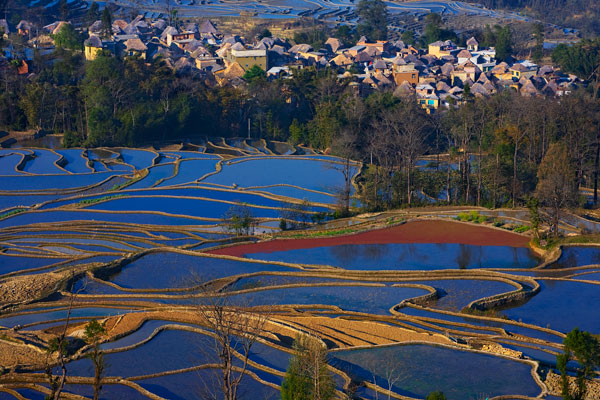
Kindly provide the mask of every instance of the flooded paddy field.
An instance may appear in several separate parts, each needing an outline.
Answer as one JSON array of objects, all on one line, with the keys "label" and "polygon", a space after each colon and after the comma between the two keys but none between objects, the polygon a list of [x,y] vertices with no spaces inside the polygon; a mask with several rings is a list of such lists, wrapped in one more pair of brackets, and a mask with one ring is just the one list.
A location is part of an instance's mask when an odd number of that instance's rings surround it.
[{"label": "flooded paddy field", "polygon": [[[213,138],[196,148],[200,151],[114,148],[96,149],[5,149],[0,152],[0,363],[0,398],[44,398],[48,393],[47,366],[59,375],[56,361],[45,352],[51,339],[64,330],[75,348],[67,363],[69,379],[64,391],[91,399],[94,370],[81,332],[92,318],[106,326],[99,346],[107,362],[101,399],[196,399],[213,389],[219,372],[210,322],[200,311],[221,301],[238,314],[266,318],[264,330],[248,355],[248,364],[241,381],[240,399],[278,398],[295,337],[308,332],[326,346],[338,397],[352,389],[356,398],[385,398],[389,389],[402,398],[423,399],[431,391],[442,390],[449,399],[546,396],[543,368],[553,368],[565,334],[576,326],[599,335],[600,323],[595,307],[600,299],[600,247],[568,245],[548,263],[529,247],[531,237],[497,228],[453,221],[459,210],[410,212],[401,217],[374,214],[332,221],[344,175],[340,159],[275,141]],[[244,211],[253,218],[247,230],[236,231],[231,213]],[[527,213],[509,210],[486,212],[494,216],[524,220]],[[240,353],[231,361],[236,368],[245,365]],[[233,335],[232,343],[236,347],[244,338]],[[391,365],[400,376],[389,375]],[[279,227],[308,229],[283,231]]]}]

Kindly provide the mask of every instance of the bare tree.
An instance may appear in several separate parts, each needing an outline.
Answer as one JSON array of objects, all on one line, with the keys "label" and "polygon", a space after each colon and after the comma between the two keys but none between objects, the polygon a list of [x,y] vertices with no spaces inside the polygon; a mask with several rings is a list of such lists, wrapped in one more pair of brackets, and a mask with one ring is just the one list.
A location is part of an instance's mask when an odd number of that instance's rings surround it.
[{"label": "bare tree", "polygon": [[[62,332],[55,338],[50,341],[47,348],[46,374],[48,378],[51,392],[47,398],[54,400],[59,400],[60,397],[66,383],[67,371],[67,360],[66,358],[68,353],[69,341],[67,337],[67,330],[70,322],[71,314],[76,295],[85,289],[85,284],[78,291],[74,292],[75,275],[71,271],[70,284],[70,291],[69,304],[67,309],[67,313]],[[58,358],[58,365],[61,371],[61,375],[57,377],[52,374],[52,364],[50,361],[50,355],[57,352]]]},{"label": "bare tree", "polygon": [[358,170],[358,165],[352,160],[357,156],[356,147],[357,138],[353,131],[345,128],[333,144],[333,150],[335,154],[343,158],[342,164],[331,164],[332,168],[341,172],[344,179],[343,186],[338,191],[340,205],[344,214],[349,212],[353,178],[356,174]]},{"label": "bare tree", "polygon": [[198,305],[197,310],[204,323],[212,333],[212,345],[210,351],[216,357],[218,368],[218,375],[215,383],[220,394],[207,392],[202,394],[204,398],[232,400],[237,400],[240,392],[240,384],[247,370],[252,348],[264,333],[267,320],[269,315],[268,310],[262,313],[256,312],[248,307],[241,307],[233,304],[228,297],[215,294],[213,297],[206,297],[207,301],[205,305]]}]

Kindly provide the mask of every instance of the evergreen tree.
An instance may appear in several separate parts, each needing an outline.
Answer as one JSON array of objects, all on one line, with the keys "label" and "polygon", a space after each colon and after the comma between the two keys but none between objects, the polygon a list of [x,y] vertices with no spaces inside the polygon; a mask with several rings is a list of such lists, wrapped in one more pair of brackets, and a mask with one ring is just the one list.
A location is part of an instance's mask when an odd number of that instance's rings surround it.
[{"label": "evergreen tree", "polygon": [[360,0],[357,7],[356,11],[359,17],[358,33],[365,36],[371,40],[387,40],[388,11],[385,3],[381,0]]},{"label": "evergreen tree", "polygon": [[282,400],[325,400],[332,399],[335,394],[335,387],[332,376],[327,367],[327,352],[325,347],[315,338],[305,335],[297,337],[294,343],[294,354],[291,358],[281,389],[281,396]]},{"label": "evergreen tree", "polygon": [[112,28],[112,16],[110,11],[108,7],[105,7],[102,13],[101,20],[101,25],[102,37],[106,39],[110,39],[113,33]]}]

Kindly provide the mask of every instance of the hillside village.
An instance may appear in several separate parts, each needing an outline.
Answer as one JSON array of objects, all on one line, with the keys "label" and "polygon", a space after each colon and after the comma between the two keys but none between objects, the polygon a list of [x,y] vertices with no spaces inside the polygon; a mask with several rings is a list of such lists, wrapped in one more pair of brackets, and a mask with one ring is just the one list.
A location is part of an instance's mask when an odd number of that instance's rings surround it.
[{"label": "hillside village", "polygon": [[[149,62],[160,58],[179,74],[201,74],[215,85],[240,87],[246,84],[244,77],[247,71],[257,67],[266,72],[267,79],[286,79],[296,70],[309,67],[320,68],[333,68],[341,79],[351,79],[350,86],[362,97],[378,90],[391,90],[399,97],[415,97],[417,102],[430,113],[462,102],[471,97],[488,97],[499,91],[510,88],[525,96],[563,96],[586,83],[576,76],[562,73],[551,65],[539,66],[528,60],[515,60],[511,63],[497,62],[494,48],[482,48],[473,36],[466,41],[466,48],[461,48],[451,41],[439,41],[429,44],[427,49],[418,49],[401,41],[372,41],[363,36],[354,45],[346,45],[339,39],[331,37],[326,40],[324,48],[314,49],[309,45],[275,37],[264,37],[258,41],[222,32],[209,20],[198,23],[181,24],[178,28],[171,26],[163,19],[148,19],[141,15],[130,21],[115,19],[112,24],[112,33],[106,34],[102,22],[98,20],[82,31],[88,37],[84,42],[84,52],[86,60],[93,60],[103,50],[120,57],[139,57]],[[53,37],[69,23],[64,21],[58,21],[40,28],[24,20],[11,29],[6,20],[0,20],[0,30],[4,31],[5,39],[11,33],[19,35],[28,43],[24,51],[17,51],[9,42],[5,47],[2,65],[7,66],[12,59],[17,59],[18,73],[26,76],[35,50],[42,54],[52,52],[55,45]]]}]

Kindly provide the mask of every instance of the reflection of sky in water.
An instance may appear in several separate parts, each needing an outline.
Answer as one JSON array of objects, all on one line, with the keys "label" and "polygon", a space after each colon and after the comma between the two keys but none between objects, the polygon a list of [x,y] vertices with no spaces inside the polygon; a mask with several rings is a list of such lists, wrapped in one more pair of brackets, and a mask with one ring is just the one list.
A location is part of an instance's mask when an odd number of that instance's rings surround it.
[{"label": "reflection of sky in water", "polygon": [[578,266],[583,266],[593,264],[600,264],[600,247],[584,246],[572,246],[562,248],[562,253],[559,259],[554,263],[550,265],[550,268],[568,268]]},{"label": "reflection of sky in water", "polygon": [[600,333],[600,314],[597,309],[600,302],[600,286],[591,284],[561,281],[550,281],[539,280],[542,289],[540,292],[521,306],[501,311],[513,320],[521,320],[526,323],[531,323],[545,328],[548,324],[550,328],[566,333],[577,327],[595,334]]},{"label": "reflection of sky in water", "polygon": [[333,365],[339,366],[353,376],[358,376],[372,382],[374,374],[378,377],[377,382],[384,387],[388,387],[384,377],[391,374],[392,378],[398,379],[394,386],[395,392],[412,397],[423,398],[429,393],[436,390],[442,391],[449,400],[461,400],[475,398],[483,392],[489,397],[501,395],[519,394],[533,396],[539,394],[541,390],[532,378],[529,365],[498,357],[426,345],[405,345],[359,350],[344,351],[331,353]]},{"label": "reflection of sky in water", "polygon": [[253,253],[245,256],[256,259],[273,260],[298,263],[331,265],[348,269],[367,270],[412,270],[421,269],[425,270],[442,269],[475,268],[529,268],[535,266],[538,262],[529,249],[504,246],[477,246],[461,244],[352,244],[283,251],[277,251],[269,253]]}]

